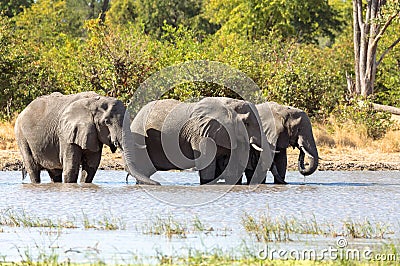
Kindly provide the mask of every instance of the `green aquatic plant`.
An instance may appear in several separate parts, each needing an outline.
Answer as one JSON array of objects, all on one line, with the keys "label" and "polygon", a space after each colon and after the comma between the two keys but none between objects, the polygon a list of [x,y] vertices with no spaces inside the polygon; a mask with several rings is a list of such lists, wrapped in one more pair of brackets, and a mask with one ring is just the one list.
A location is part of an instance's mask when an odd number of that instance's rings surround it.
[{"label": "green aquatic plant", "polygon": [[[116,261],[112,264],[119,265],[145,265],[149,264],[168,265],[273,265],[277,266],[290,265],[330,265],[334,266],[339,265],[398,265],[399,244],[390,243],[370,250],[369,257],[358,259],[355,257],[348,257],[340,255],[335,259],[330,261],[319,259],[315,260],[303,259],[298,260],[289,258],[285,259],[276,259],[260,256],[259,246],[248,246],[244,243],[247,246],[239,246],[228,250],[217,247],[204,247],[199,249],[187,247],[184,254],[181,249],[179,253],[171,252],[165,253],[159,250],[155,250],[155,255],[145,256],[139,253],[131,252],[132,260],[125,260],[121,263]],[[77,252],[93,256],[87,257],[89,261],[85,263],[77,263],[69,259],[60,262],[61,257],[65,256],[70,250],[65,251],[57,248],[50,248],[47,246],[36,245],[24,248],[15,246],[20,257],[19,262],[14,262],[7,260],[6,256],[0,256],[0,265],[30,265],[34,266],[55,265],[90,265],[97,266],[110,264],[111,263],[101,260],[101,252],[96,245],[82,250],[73,250]]]},{"label": "green aquatic plant", "polygon": [[244,228],[250,235],[254,235],[258,241],[268,242],[275,241],[287,241],[291,240],[290,235],[295,232],[295,220],[290,219],[285,216],[274,218],[270,216],[266,215],[260,215],[258,219],[246,213],[242,219],[242,224]]},{"label": "green aquatic plant", "polygon": [[198,216],[195,216],[193,220],[193,229],[196,231],[202,232],[207,230],[205,225],[204,224],[199,218]]},{"label": "green aquatic plant", "polygon": [[[214,228],[211,226],[205,224],[200,220],[198,216],[195,216],[193,219],[192,226],[192,230],[195,232],[202,232],[206,234],[209,234],[214,231]],[[224,229],[225,231],[227,230],[225,229]]]},{"label": "green aquatic plant", "polygon": [[126,228],[126,223],[121,217],[117,217],[115,216],[111,213],[109,213],[109,215],[104,214],[101,219],[97,220],[96,219],[90,220],[88,216],[88,215],[83,212],[82,211],[83,219],[83,227],[86,229],[108,230],[125,230]]},{"label": "green aquatic plant", "polygon": [[146,224],[142,227],[142,231],[144,234],[157,235],[164,235],[168,237],[168,238],[172,238],[172,236],[177,236],[183,238],[185,238],[188,232],[188,228],[186,224],[187,223],[180,222],[176,220],[170,215],[166,217],[157,216],[151,221]]},{"label": "green aquatic plant", "polygon": [[374,223],[366,219],[362,221],[347,220],[343,222],[343,235],[349,237],[355,238],[376,239],[383,239],[386,234],[390,233],[389,228],[391,226],[385,223],[379,222]]},{"label": "green aquatic plant", "polygon": [[261,242],[282,241],[286,241],[291,240],[291,236],[296,234],[303,235],[315,235],[336,237],[337,236],[342,236],[354,238],[375,239],[383,239],[387,234],[394,233],[389,230],[390,225],[380,222],[372,222],[366,219],[359,221],[347,220],[343,222],[342,230],[337,230],[332,224],[324,223],[319,223],[316,219],[315,215],[309,220],[303,220],[287,217],[285,216],[273,218],[267,214],[262,214],[257,218],[248,214],[245,214],[242,219],[242,224],[246,232],[255,237],[257,241]]},{"label": "green aquatic plant", "polygon": [[[43,218],[29,214],[25,210],[19,211],[11,209],[7,209],[7,210],[0,212],[0,226],[21,227],[34,227],[51,228],[55,228],[59,229],[66,228],[71,229],[78,228],[75,219],[71,220],[66,220],[58,219],[55,221],[49,218]],[[121,217],[117,217],[111,213],[109,214],[104,214],[100,219],[96,219],[90,220],[87,214],[82,212],[83,218],[83,228],[86,229],[109,230],[126,230],[126,223]],[[0,233],[1,231],[4,229],[0,229]]]},{"label": "green aquatic plant", "polygon": [[49,218],[42,218],[32,215],[28,214],[25,210],[19,211],[11,209],[4,210],[0,214],[0,225],[14,227],[37,227],[60,228],[77,228],[73,221],[64,221],[60,219],[54,221]]}]

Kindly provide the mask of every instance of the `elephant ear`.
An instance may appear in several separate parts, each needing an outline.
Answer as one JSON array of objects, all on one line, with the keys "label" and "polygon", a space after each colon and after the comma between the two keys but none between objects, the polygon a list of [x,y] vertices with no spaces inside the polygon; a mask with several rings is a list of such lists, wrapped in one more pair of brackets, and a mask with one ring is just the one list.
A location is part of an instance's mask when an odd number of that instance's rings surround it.
[{"label": "elephant ear", "polygon": [[279,148],[287,148],[289,145],[289,137],[288,132],[285,126],[288,115],[284,107],[274,102],[269,102],[258,105],[257,106],[261,119],[264,131],[266,135],[268,142]]},{"label": "elephant ear", "polygon": [[227,149],[235,149],[237,144],[234,139],[232,142],[234,142],[231,144],[229,135],[227,131],[216,119],[208,118],[202,118],[203,122],[200,122],[200,135],[204,137],[208,137],[213,139],[218,146],[221,146]]},{"label": "elephant ear", "polygon": [[[199,132],[200,136],[204,137],[208,137],[213,139],[217,145],[229,149],[236,149],[237,145],[237,118],[236,114],[232,108],[226,107],[222,101],[218,99],[212,97],[208,97],[196,103],[191,113],[190,118],[195,119],[199,128]],[[231,134],[232,140],[230,137]]]},{"label": "elephant ear", "polygon": [[82,99],[72,103],[63,113],[60,122],[60,133],[65,142],[72,144],[73,143],[79,146],[83,149],[87,149],[91,151],[95,152],[100,150],[100,143],[98,139],[97,133],[97,129],[94,122],[93,117],[88,107],[92,99]]}]

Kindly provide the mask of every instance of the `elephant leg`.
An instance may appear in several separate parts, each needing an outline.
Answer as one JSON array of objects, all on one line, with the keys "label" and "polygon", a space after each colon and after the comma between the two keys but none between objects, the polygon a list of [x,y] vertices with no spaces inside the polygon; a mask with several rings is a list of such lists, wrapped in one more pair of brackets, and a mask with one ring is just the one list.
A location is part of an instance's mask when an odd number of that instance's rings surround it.
[{"label": "elephant leg", "polygon": [[97,152],[91,152],[87,151],[83,156],[82,161],[82,170],[80,182],[83,183],[91,183],[99,166],[101,158],[101,150]]},{"label": "elephant leg", "polygon": [[216,160],[216,166],[215,175],[214,179],[218,179],[220,178],[224,179],[226,178],[221,175],[225,174],[226,167],[227,167],[229,162],[230,156],[231,155],[222,155],[224,156],[219,156]]},{"label": "elephant leg", "polygon": [[226,165],[226,161],[225,163],[226,158],[221,158],[223,159],[217,159],[216,162],[215,174],[215,178],[217,178],[223,173],[225,169],[227,164]]},{"label": "elephant leg", "polygon": [[250,155],[249,162],[246,169],[245,168],[245,173],[247,181],[247,185],[254,184],[264,184],[266,181],[266,172],[262,170],[261,166],[260,157],[260,153],[253,150],[251,150]]},{"label": "elephant leg", "polygon": [[47,171],[53,183],[61,183],[62,181],[62,170],[58,169],[47,169]]},{"label": "elephant leg", "polygon": [[25,141],[19,141],[19,143],[18,143],[22,156],[24,164],[26,171],[29,175],[32,184],[33,183],[40,183],[41,181],[40,176],[41,166],[37,163],[36,163],[34,159],[30,148],[27,142]]},{"label": "elephant leg", "polygon": [[41,167],[35,163],[34,163],[30,165],[26,165],[26,170],[30,178],[32,184],[33,183],[41,183],[40,173],[41,171]]},{"label": "elephant leg", "polygon": [[[279,149],[279,153],[275,154],[274,161],[274,162],[271,168],[271,171],[274,177],[274,183],[277,184],[286,184],[285,179],[287,168],[287,156],[286,149]],[[273,168],[276,167],[276,169]]]},{"label": "elephant leg", "polygon": [[63,159],[62,157],[63,164],[63,168],[64,182],[67,183],[77,183],[79,173],[79,169],[81,161],[82,155],[82,150],[78,145],[74,144],[66,144],[62,150],[63,150]]},{"label": "elephant leg", "polygon": [[250,184],[255,171],[252,169],[245,169],[245,174],[247,181],[247,185],[249,185]]},{"label": "elephant leg", "polygon": [[252,169],[245,169],[245,173],[247,181],[247,185],[254,184],[265,184],[266,182],[266,174],[265,172],[257,173],[260,171],[256,171]]},{"label": "elephant leg", "polygon": [[199,170],[200,180],[200,185],[209,184],[215,184],[217,180],[216,180],[215,176],[216,170],[216,159],[214,159],[208,166],[203,169]]},{"label": "elephant leg", "polygon": [[234,185],[241,185],[242,183],[242,176],[244,169],[240,169],[239,163],[238,162],[238,158],[235,158],[235,155],[231,153],[231,155],[225,155],[219,158],[217,158],[217,167],[216,165],[217,170],[216,173],[219,173],[219,178],[216,174],[217,179],[223,179],[225,180],[225,184]]}]

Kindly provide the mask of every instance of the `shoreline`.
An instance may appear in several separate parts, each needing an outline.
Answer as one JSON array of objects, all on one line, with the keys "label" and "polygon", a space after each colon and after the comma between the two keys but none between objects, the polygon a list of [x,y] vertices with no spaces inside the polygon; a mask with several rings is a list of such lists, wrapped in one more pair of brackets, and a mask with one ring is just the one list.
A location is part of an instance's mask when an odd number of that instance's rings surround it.
[{"label": "shoreline", "polygon": [[[368,150],[346,149],[326,149],[322,148],[320,154],[321,157],[318,168],[319,171],[400,171],[400,152],[396,153],[386,153]],[[0,171],[22,171],[22,163],[19,151],[15,150],[0,150]],[[121,153],[112,154],[106,147],[103,151],[102,159],[98,170],[124,170],[124,165]],[[288,148],[288,171],[297,171],[297,161],[298,153]]]}]

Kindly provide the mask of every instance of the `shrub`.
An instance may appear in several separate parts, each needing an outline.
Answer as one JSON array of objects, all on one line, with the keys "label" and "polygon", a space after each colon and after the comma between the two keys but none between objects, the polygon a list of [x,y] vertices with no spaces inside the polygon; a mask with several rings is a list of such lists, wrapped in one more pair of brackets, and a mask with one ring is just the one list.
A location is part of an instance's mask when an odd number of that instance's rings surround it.
[{"label": "shrub", "polygon": [[381,112],[375,111],[371,102],[367,100],[368,101],[361,101],[356,98],[347,103],[341,103],[336,109],[334,113],[339,123],[351,122],[357,127],[365,127],[368,137],[374,140],[380,139],[385,136],[389,129],[393,126],[393,122],[391,119],[391,113]]}]

